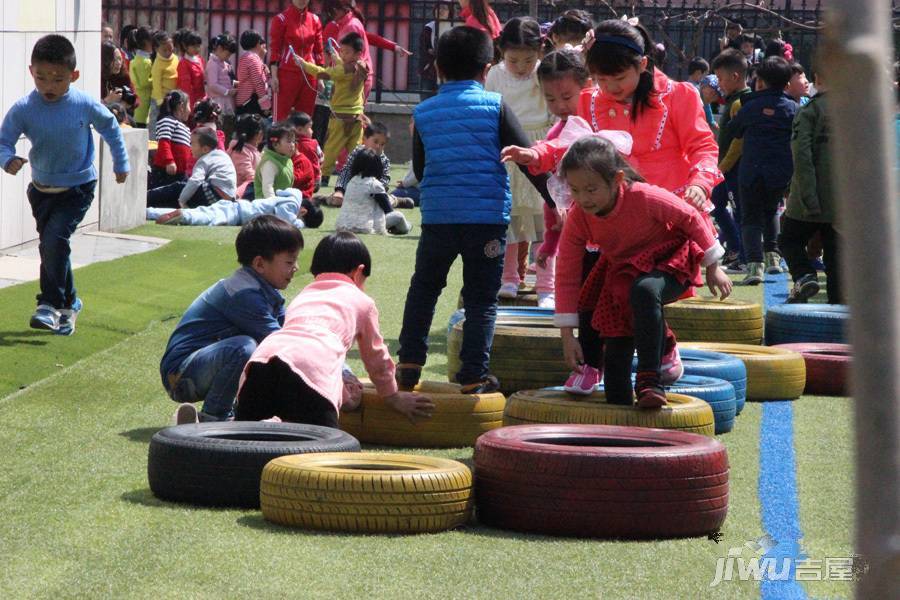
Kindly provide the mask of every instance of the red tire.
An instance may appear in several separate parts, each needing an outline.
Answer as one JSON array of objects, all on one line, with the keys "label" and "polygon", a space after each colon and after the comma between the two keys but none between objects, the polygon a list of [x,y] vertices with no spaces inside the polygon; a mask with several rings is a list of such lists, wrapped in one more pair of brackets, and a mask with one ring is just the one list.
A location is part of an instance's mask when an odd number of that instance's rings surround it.
[{"label": "red tire", "polygon": [[728,504],[728,461],[725,446],[713,438],[691,433],[648,428],[595,425],[520,425],[500,428],[479,436],[475,448],[475,494],[478,520],[485,524],[511,530],[566,536],[640,539],[705,535],[718,530],[725,520]]},{"label": "red tire", "polygon": [[774,346],[800,353],[803,357],[806,367],[806,382],[804,393],[814,395],[837,396],[846,396],[849,392],[848,380],[852,354],[851,347],[845,344],[825,343],[793,343]]}]

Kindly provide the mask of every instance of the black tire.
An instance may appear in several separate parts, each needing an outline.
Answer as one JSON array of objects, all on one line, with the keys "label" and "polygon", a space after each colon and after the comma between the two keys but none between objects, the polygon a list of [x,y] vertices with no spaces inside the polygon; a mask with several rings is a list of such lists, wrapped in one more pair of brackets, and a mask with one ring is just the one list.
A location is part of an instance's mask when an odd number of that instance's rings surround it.
[{"label": "black tire", "polygon": [[246,422],[227,422],[180,425],[161,430],[152,437],[149,448],[148,465],[148,478],[151,490],[155,496],[163,500],[211,506],[259,507],[260,478],[264,467],[272,459],[287,455],[323,452],[360,452],[360,444],[354,437],[340,430],[318,426],[288,423]]}]

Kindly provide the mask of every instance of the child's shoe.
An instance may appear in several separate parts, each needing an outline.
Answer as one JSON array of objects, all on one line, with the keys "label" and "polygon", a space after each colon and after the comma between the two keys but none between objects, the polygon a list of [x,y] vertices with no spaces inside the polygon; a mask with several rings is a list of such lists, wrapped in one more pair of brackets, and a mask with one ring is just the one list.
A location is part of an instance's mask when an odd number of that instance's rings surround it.
[{"label": "child's shoe", "polygon": [[729,275],[746,275],[747,271],[747,265],[737,261],[724,266],[724,272]]},{"label": "child's shoe", "polygon": [[667,404],[666,395],[661,383],[659,375],[655,372],[639,372],[636,376],[636,382],[635,389],[637,397],[637,406],[644,409],[655,408],[659,408]]},{"label": "child's shoe", "polygon": [[683,376],[684,370],[677,344],[673,344],[671,350],[663,356],[660,369],[660,383],[665,386],[673,385]]},{"label": "child's shoe", "polygon": [[421,375],[422,366],[410,363],[401,363],[396,366],[395,376],[398,386],[401,391],[412,391],[419,382]]},{"label": "child's shoe", "polygon": [[763,283],[765,265],[761,262],[752,262],[747,264],[747,273],[746,275],[739,285],[748,286],[754,286]]},{"label": "child's shoe", "polygon": [[36,310],[30,320],[30,327],[36,329],[41,329],[55,332],[59,327],[60,313],[53,306],[42,304],[37,306]]},{"label": "child's shoe", "polygon": [[500,388],[499,382],[495,376],[488,374],[484,380],[468,384],[461,384],[460,393],[465,394],[484,394],[497,392]]},{"label": "child's shoe", "polygon": [[790,304],[799,303],[807,303],[809,299],[818,294],[820,287],[815,274],[808,274],[796,281],[790,293],[786,303]]},{"label": "child's shoe", "polygon": [[537,295],[537,305],[539,308],[546,309],[555,310],[555,292],[539,292]]},{"label": "child's shoe", "polygon": [[196,407],[190,403],[181,403],[178,407],[173,415],[172,420],[172,425],[179,425],[195,423],[199,423],[199,416]]},{"label": "child's shoe", "polygon": [[782,258],[780,254],[776,252],[765,252],[765,261],[766,267],[765,272],[768,274],[781,274],[783,271],[781,266],[782,262]]},{"label": "child's shoe", "polygon": [[412,198],[404,197],[396,197],[396,208],[405,209],[411,209],[415,208],[415,204]]},{"label": "child's shoe", "polygon": [[76,320],[80,312],[83,308],[83,303],[80,298],[76,298],[71,308],[59,310],[59,325],[55,333],[59,335],[71,335],[74,333]]},{"label": "child's shoe", "polygon": [[601,371],[595,368],[585,364],[582,367],[582,372],[573,371],[564,384],[564,390],[570,393],[580,395],[590,395],[597,389],[602,375]]},{"label": "child's shoe", "polygon": [[498,296],[501,298],[510,299],[515,299],[518,295],[518,285],[513,282],[506,282],[501,285]]},{"label": "child's shoe", "polygon": [[183,214],[181,209],[176,209],[172,211],[161,216],[156,219],[156,224],[165,225],[176,225],[180,224],[183,220]]},{"label": "child's shoe", "polygon": [[411,226],[409,222],[401,212],[397,211],[393,211],[385,215],[385,223],[388,233],[396,235],[404,235],[410,232]]}]

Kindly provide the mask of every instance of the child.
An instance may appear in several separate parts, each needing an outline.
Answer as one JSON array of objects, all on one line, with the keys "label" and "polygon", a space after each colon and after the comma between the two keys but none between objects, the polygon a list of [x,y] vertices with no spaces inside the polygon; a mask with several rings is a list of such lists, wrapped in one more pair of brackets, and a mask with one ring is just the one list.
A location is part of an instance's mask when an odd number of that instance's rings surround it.
[{"label": "child", "polygon": [[265,41],[259,33],[253,30],[247,30],[240,35],[240,46],[244,51],[238,62],[237,77],[238,81],[234,99],[236,107],[234,112],[239,116],[245,114],[267,114],[271,112],[272,104],[271,91],[269,87],[269,72],[263,61],[266,54],[266,46]]},{"label": "child", "polygon": [[[485,90],[499,93],[518,119],[532,143],[546,136],[551,120],[536,73],[540,60],[542,41],[539,24],[530,17],[516,17],[506,23],[498,41],[504,60],[489,71],[485,84]],[[515,165],[508,165],[512,203],[510,225],[506,237],[507,243],[501,287],[499,293],[500,298],[516,298],[521,281],[519,271],[519,245],[542,241],[544,232],[543,201],[539,194]],[[553,274],[537,265],[537,279],[538,305],[550,309],[553,305]]]},{"label": "child", "polygon": [[191,134],[191,150],[193,157],[197,160],[189,179],[149,190],[147,194],[147,207],[192,207],[210,205],[222,199],[233,201],[236,197],[236,173],[230,157],[223,150],[219,149],[216,131],[207,127],[200,127]]},{"label": "child", "polygon": [[339,232],[325,237],[317,246],[310,269],[316,279],[298,294],[288,308],[283,328],[265,339],[254,352],[243,374],[238,395],[236,420],[260,420],[276,416],[283,421],[305,423],[337,428],[339,411],[354,410],[360,399],[347,399],[343,365],[350,348],[355,342],[370,378],[387,405],[413,421],[430,418],[435,404],[425,395],[398,391],[394,378],[395,366],[379,331],[378,312],[374,301],[364,293],[365,281],[371,273],[371,258],[365,245],[353,233]]},{"label": "child", "polygon": [[174,90],[165,97],[159,110],[159,119],[155,129],[158,146],[154,158],[148,188],[153,188],[184,180],[187,176],[192,159],[191,148],[191,133],[186,124],[190,115],[188,95],[180,90]]},{"label": "child", "polygon": [[[730,125],[735,137],[743,139],[743,149],[739,169],[742,244],[747,258],[747,274],[741,285],[757,285],[762,283],[764,272],[780,273],[781,256],[777,252],[777,209],[790,182],[793,170],[791,151],[791,127],[798,108],[796,102],[784,91],[792,75],[790,64],[782,57],[772,57],[764,60],[757,70],[757,91],[748,95],[743,101],[742,106]],[[766,228],[774,234],[763,240]]]},{"label": "child", "polygon": [[156,52],[151,69],[152,92],[148,126],[152,140],[156,140],[156,122],[160,115],[160,106],[168,93],[177,88],[179,59],[174,52],[174,44],[169,34],[165,31],[158,31],[153,34],[154,47]]},{"label": "child", "polygon": [[[723,262],[726,267],[726,272],[745,273],[743,266],[746,262],[741,243],[740,227],[738,167],[743,147],[743,140],[735,138],[731,125],[732,118],[740,111],[743,100],[753,91],[747,86],[746,79],[749,66],[743,54],[738,50],[729,48],[725,50],[714,59],[712,66],[719,83],[720,90],[725,97],[718,137],[719,153],[718,166],[724,177],[724,181],[718,184],[713,190],[711,198],[714,206],[712,213],[719,227],[721,240],[725,243],[728,252]],[[729,199],[733,199],[734,214],[728,210]]]},{"label": "child", "polygon": [[233,54],[237,51],[237,44],[234,38],[226,31],[212,39],[209,45],[211,54],[206,69],[206,94],[222,108],[222,113],[230,117],[234,115],[234,98],[236,90],[232,68],[228,62]]},{"label": "child", "polygon": [[719,86],[718,79],[715,75],[706,75],[700,80],[699,90],[703,104],[705,115],[711,130],[714,132],[718,131],[718,124],[714,117],[713,105],[717,108],[723,102],[723,95]]},{"label": "child", "polygon": [[[457,376],[463,393],[484,393],[499,389],[499,381],[487,372],[502,270],[505,241],[511,203],[508,174],[500,158],[500,148],[509,145],[527,145],[529,141],[514,114],[503,102],[499,94],[484,91],[484,80],[493,57],[493,45],[487,33],[461,25],[450,30],[438,39],[437,68],[445,82],[436,96],[418,105],[414,111],[413,168],[421,189],[422,230],[418,246],[416,264],[406,301],[400,341],[398,378],[401,388],[410,389],[417,383],[427,356],[427,340],[437,300],[451,266],[459,254],[463,261],[463,301],[466,315],[461,356],[462,366]],[[546,200],[553,203],[546,191],[546,175],[532,179]]]},{"label": "child", "polygon": [[445,0],[441,0],[434,5],[432,12],[434,20],[425,24],[419,37],[419,53],[420,59],[419,66],[420,86],[422,90],[420,94],[420,100],[423,101],[435,95],[438,85],[435,67],[435,50],[439,36],[452,27],[452,2]]},{"label": "child", "polygon": [[[76,293],[70,261],[70,237],[89,209],[95,193],[97,172],[93,165],[95,156],[91,127],[100,134],[109,146],[117,183],[124,183],[129,171],[129,163],[122,135],[113,115],[91,95],[69,86],[81,75],[77,69],[75,50],[71,42],[63,36],[52,34],[39,39],[32,50],[30,71],[35,83],[35,90],[13,104],[0,127],[0,164],[7,173],[15,176],[30,159],[32,180],[27,193],[40,238],[40,292],[37,297],[37,308],[30,321],[31,328],[48,330],[61,335],[74,334],[76,318],[84,305]],[[23,134],[32,143],[28,161],[16,155],[16,144]]]},{"label": "child", "polygon": [[709,73],[710,69],[709,63],[701,57],[695,57],[689,62],[688,69],[688,81],[692,83],[699,91],[701,80]]},{"label": "child", "polygon": [[188,94],[190,101],[190,106],[192,110],[205,96],[205,63],[200,55],[202,42],[200,35],[195,31],[188,29],[178,30],[173,37],[174,45],[182,56],[178,63],[177,72],[177,87]]},{"label": "child", "polygon": [[126,108],[121,102],[105,103],[106,108],[113,114],[121,129],[132,128],[132,120]]},{"label": "child", "polygon": [[571,9],[566,11],[555,20],[550,27],[547,34],[555,50],[574,49],[580,52],[582,42],[587,34],[593,27],[593,21],[591,15],[586,11],[578,9]]},{"label": "child", "polygon": [[133,106],[136,98],[132,90],[132,84],[128,75],[128,70],[124,68],[123,53],[111,42],[104,42],[101,47],[101,77],[100,96],[104,104],[119,102],[129,106]]},{"label": "child", "polygon": [[303,247],[303,238],[299,229],[275,216],[265,215],[252,220],[241,228],[235,242],[240,268],[228,278],[221,280],[206,290],[190,305],[170,337],[160,364],[160,374],[164,388],[173,401],[183,404],[176,411],[175,421],[179,424],[198,421],[198,415],[191,403],[202,401],[203,405],[199,418],[204,421],[223,421],[231,418],[239,381],[243,369],[257,347],[267,336],[279,330],[284,322],[284,300],[278,290],[286,289],[297,269],[297,258]]},{"label": "child", "polygon": [[379,122],[366,124],[363,133],[363,142],[350,153],[337,181],[329,205],[338,207],[342,205],[345,190],[350,179],[354,175],[350,173],[352,161],[359,152],[368,149],[374,152],[381,162],[382,171],[377,177],[386,190],[390,183],[391,164],[389,159],[384,152],[384,148],[391,138],[387,126]]},{"label": "child", "polygon": [[819,291],[816,273],[807,258],[806,245],[817,231],[821,234],[824,253],[823,257],[827,276],[827,295],[829,304],[841,304],[843,299],[840,283],[839,256],[839,237],[834,225],[837,216],[832,187],[832,174],[827,115],[826,85],[819,69],[815,73],[815,84],[818,91],[808,104],[799,110],[794,120],[791,144],[794,169],[779,242],[780,247],[790,270],[794,284],[787,303],[805,303]]},{"label": "child", "polygon": [[152,84],[152,67],[151,54],[153,50],[153,39],[151,31],[144,25],[133,30],[130,35],[131,45],[136,49],[133,57],[130,62],[129,69],[130,78],[134,85],[134,91],[138,99],[138,103],[134,113],[135,125],[140,128],[147,127],[153,89]]},{"label": "child", "polygon": [[307,158],[313,170],[314,186],[314,191],[319,190],[321,175],[321,167],[324,156],[318,142],[313,134],[313,120],[307,113],[301,112],[292,112],[288,120],[294,127],[297,139],[296,144],[297,152],[301,154]]},{"label": "child", "polygon": [[496,40],[501,34],[501,24],[496,14],[491,7],[488,0],[458,0],[461,10],[459,18],[464,20],[465,25],[485,32],[490,36],[492,40]]},{"label": "child", "polygon": [[235,138],[228,147],[228,154],[232,161],[236,171],[237,183],[236,194],[237,198],[253,199],[253,183],[261,156],[258,146],[262,143],[264,134],[264,124],[261,116],[254,114],[244,114],[236,120]]},{"label": "child", "polygon": [[347,230],[355,233],[384,234],[388,232],[404,234],[409,232],[410,226],[402,214],[393,210],[384,183],[380,180],[382,163],[379,157],[373,150],[365,148],[358,152],[354,152],[347,165],[350,179],[346,189],[346,196],[335,224],[335,230]]},{"label": "child", "polygon": [[810,100],[809,94],[810,92],[810,85],[805,73],[803,66],[798,63],[791,63],[791,79],[786,87],[785,92],[801,107],[805,106]]},{"label": "child", "polygon": [[195,106],[191,119],[194,124],[194,128],[205,127],[214,131],[218,140],[218,148],[225,151],[225,134],[218,126],[221,115],[221,108],[217,102],[209,98],[205,98]]},{"label": "child", "polygon": [[[332,106],[332,115],[329,121],[321,177],[325,186],[334,168],[336,160],[343,149],[349,152],[358,144],[362,136],[362,124],[364,103],[363,90],[368,73],[368,68],[365,62],[361,60],[363,48],[363,38],[355,33],[351,33],[340,39],[339,62],[335,67],[324,68],[306,61],[298,55],[294,55],[295,62],[307,73],[324,80],[334,81],[334,90],[331,102]],[[328,47],[333,55],[334,50]]]},{"label": "child", "polygon": [[235,201],[227,200],[220,200],[208,206],[171,210],[167,208],[147,208],[147,219],[162,225],[212,226],[241,226],[260,215],[274,215],[300,229],[307,228],[318,228],[325,219],[321,208],[313,205],[310,200],[304,199],[297,189],[278,190],[273,198],[249,201],[240,199]]},{"label": "child", "polygon": [[267,135],[267,143],[257,168],[254,180],[254,197],[260,199],[273,197],[276,191],[293,187],[294,179],[293,164],[291,158],[294,154],[296,137],[293,128],[288,124],[279,124],[272,126]]},{"label": "child", "polygon": [[[691,285],[702,285],[698,267],[706,266],[706,279],[711,291],[725,298],[730,294],[732,283],[717,264],[724,252],[699,212],[666,190],[645,183],[606,139],[588,136],[570,146],[560,165],[560,172],[569,184],[574,205],[570,211],[561,240],[556,287],[558,304],[554,322],[561,328],[565,361],[574,369],[579,369],[585,358],[573,331],[578,324],[578,308],[593,310],[592,325],[602,337],[601,349],[607,401],[612,404],[632,405],[632,357],[636,347],[638,359],[636,382],[637,402],[639,408],[657,408],[667,403],[661,380],[661,367],[666,331],[662,305],[677,300]],[[602,252],[599,261],[582,287],[582,261],[587,243],[596,244]]]}]

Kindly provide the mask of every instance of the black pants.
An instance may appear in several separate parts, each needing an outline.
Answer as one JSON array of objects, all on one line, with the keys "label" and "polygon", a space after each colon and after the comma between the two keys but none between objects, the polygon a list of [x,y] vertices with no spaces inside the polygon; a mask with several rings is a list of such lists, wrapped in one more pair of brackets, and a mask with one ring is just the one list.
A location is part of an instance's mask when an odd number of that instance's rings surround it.
[{"label": "black pants", "polygon": [[790,270],[794,283],[806,275],[813,275],[817,272],[810,264],[806,249],[807,244],[817,231],[821,234],[823,255],[827,279],[827,295],[829,304],[842,304],[843,297],[841,292],[839,262],[839,241],[836,232],[831,223],[821,223],[802,221],[785,217],[779,240],[779,245]]},{"label": "black pants", "polygon": [[777,242],[778,228],[777,211],[784,194],[784,188],[769,189],[763,179],[758,178],[749,185],[741,182],[740,189],[741,233],[743,250],[748,262],[763,262],[763,252],[772,252],[777,251]]},{"label": "black pants", "polygon": [[[601,369],[602,351],[602,343],[599,334],[591,324],[593,311],[580,311],[579,317],[578,340],[581,346],[585,364],[596,369]],[[585,251],[582,262],[582,284],[586,281],[590,273],[600,257],[600,252]]]},{"label": "black pants", "polygon": [[284,362],[274,356],[268,363],[251,363],[248,368],[245,381],[239,393],[235,413],[235,421],[257,421],[277,416],[283,421],[338,428],[338,416],[334,404],[314,390]]},{"label": "black pants", "polygon": [[679,283],[673,275],[658,270],[635,278],[631,289],[630,302],[633,313],[634,337],[615,337],[602,339],[602,353],[604,365],[604,378],[607,401],[613,404],[632,404],[633,392],[631,378],[633,354],[636,348],[638,356],[638,372],[654,372],[659,375],[666,334],[666,328],[663,312],[663,304],[675,301],[687,290],[687,285]]},{"label": "black pants", "polygon": [[[147,207],[180,209],[179,199],[183,190],[188,183],[182,180],[166,185],[150,189],[147,193]],[[212,187],[207,182],[203,182],[185,204],[187,208],[195,208],[199,206],[208,206],[221,199]]]}]

